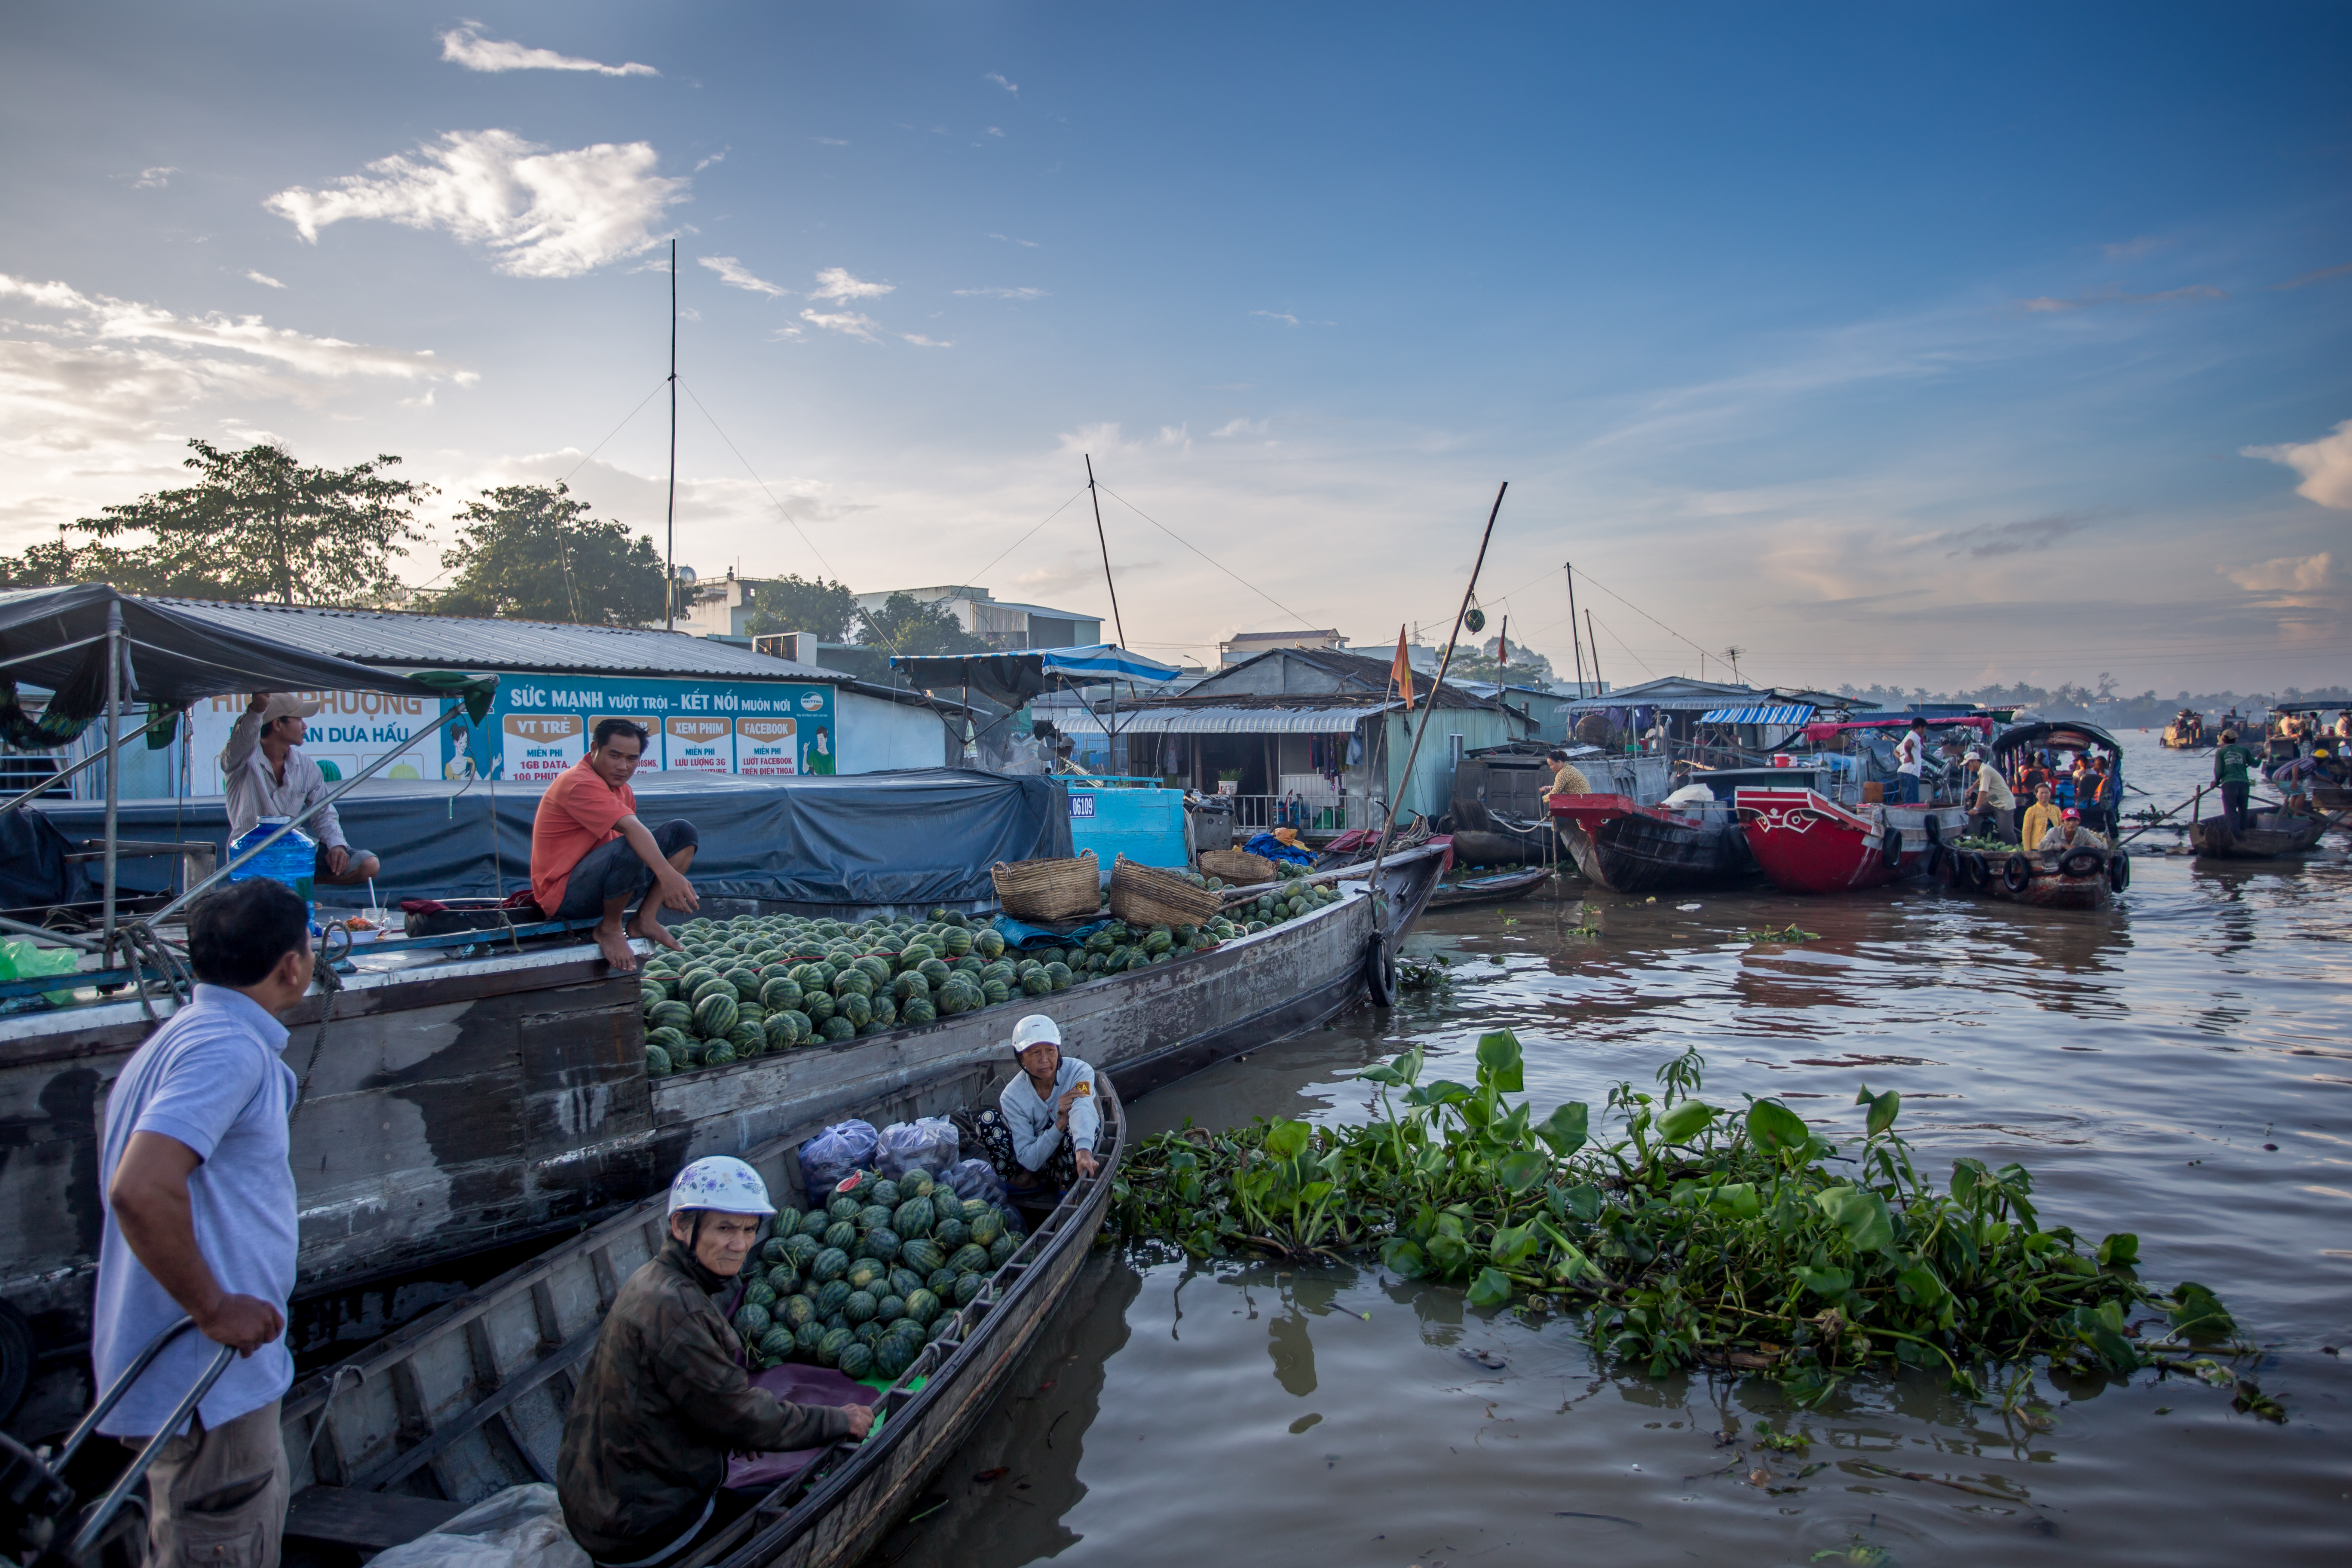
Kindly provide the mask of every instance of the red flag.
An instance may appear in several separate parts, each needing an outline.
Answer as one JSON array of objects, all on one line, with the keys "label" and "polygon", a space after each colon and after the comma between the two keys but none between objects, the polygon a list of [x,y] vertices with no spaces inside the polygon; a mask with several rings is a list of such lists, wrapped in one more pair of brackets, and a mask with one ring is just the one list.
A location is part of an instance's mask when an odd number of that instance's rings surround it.
[{"label": "red flag", "polygon": [[1409,659],[1405,628],[1401,625],[1400,636],[1391,668],[1392,682],[1402,696],[1407,713],[1412,711],[1414,694],[1412,668]]}]

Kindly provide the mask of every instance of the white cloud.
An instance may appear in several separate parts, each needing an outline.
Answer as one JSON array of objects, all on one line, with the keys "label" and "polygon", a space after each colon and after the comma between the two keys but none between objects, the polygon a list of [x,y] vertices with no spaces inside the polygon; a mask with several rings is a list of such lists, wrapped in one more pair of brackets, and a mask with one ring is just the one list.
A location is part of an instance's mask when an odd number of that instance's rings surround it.
[{"label": "white cloud", "polygon": [[2112,305],[2169,304],[2228,299],[2226,292],[2213,286],[2195,285],[2153,293],[2133,294],[2117,291],[2099,291],[2079,298],[2040,297],[2018,301],[2017,308],[2028,314],[2063,313]]},{"label": "white cloud", "polygon": [[789,290],[757,277],[741,266],[735,257],[709,257],[698,258],[699,265],[718,274],[723,282],[732,287],[749,291],[777,297],[784,296]]},{"label": "white cloud", "polygon": [[442,58],[475,71],[494,73],[530,69],[589,72],[614,77],[660,75],[656,68],[635,61],[614,67],[592,59],[565,56],[546,48],[529,47],[514,42],[488,39],[480,36],[481,24],[469,21],[438,36],[443,46]]},{"label": "white cloud", "polygon": [[993,137],[1003,138],[1005,133],[1002,129],[994,126],[991,126],[986,129],[986,134]]},{"label": "white cloud", "polygon": [[1009,80],[1001,73],[991,72],[984,75],[982,79],[994,83],[1011,94],[1017,95],[1020,89],[1018,86]]},{"label": "white cloud", "polygon": [[158,166],[142,170],[133,183],[132,189],[157,189],[168,187],[170,175],[181,172],[174,166]]},{"label": "white cloud", "polygon": [[2237,567],[2223,566],[2216,569],[2242,589],[2258,593],[2308,593],[2327,587],[2331,576],[2332,552],[2323,552],[2313,555],[2283,557]]},{"label": "white cloud", "polygon": [[2297,493],[2321,505],[2331,509],[2352,510],[2352,419],[2337,425],[2333,433],[2312,442],[2242,447],[2240,455],[2270,460],[2287,466],[2304,476],[2304,482],[2297,487]]},{"label": "white cloud", "polygon": [[2105,244],[2101,247],[2104,255],[2114,260],[2127,260],[2136,259],[2165,246],[2168,242],[2155,236],[2142,236],[2125,242]]},{"label": "white cloud", "polygon": [[1284,322],[1295,328],[1300,324],[1299,320],[1295,314],[1261,310],[1254,310],[1249,314]]},{"label": "white cloud", "polygon": [[0,297],[16,296],[35,304],[73,313],[79,334],[93,342],[163,342],[194,349],[230,351],[280,363],[308,375],[337,378],[356,374],[438,379],[449,372],[430,352],[393,350],[268,327],[259,315],[231,317],[216,312],[204,317],[182,317],[160,308],[103,296],[86,296],[60,282],[36,283],[0,273]]},{"label": "white cloud", "polygon": [[895,285],[863,280],[856,278],[844,268],[835,267],[824,269],[815,274],[820,287],[807,296],[813,300],[829,300],[844,303],[854,299],[878,297],[894,291]]},{"label": "white cloud", "polygon": [[728,153],[732,148],[727,148],[703,158],[695,164],[694,172],[698,173],[711,165],[724,162]]},{"label": "white cloud", "polygon": [[804,308],[800,313],[801,319],[827,330],[877,342],[873,331],[878,325],[870,318],[856,312],[824,313]]},{"label": "white cloud", "polygon": [[497,252],[496,269],[512,277],[570,278],[652,247],[667,207],[683,199],[688,180],[656,174],[657,154],[648,142],[604,143],[555,153],[503,130],[446,132],[412,156],[400,153],[369,164],[367,174],[344,176],[331,190],[289,189],[268,198],[264,206],[294,224],[303,238],[315,244],[320,228],[348,218],[382,218],[413,228],[442,230]]},{"label": "white cloud", "polygon": [[1039,247],[1039,242],[1024,239],[1011,239],[1002,233],[990,233],[985,237],[1016,244],[1024,247],[1035,248]]},{"label": "white cloud", "polygon": [[819,144],[829,146],[845,146],[851,144],[848,140],[830,137],[819,136],[810,139]]},{"label": "white cloud", "polygon": [[1029,300],[1045,297],[1050,291],[1035,287],[986,287],[956,289],[951,292],[960,297],[982,297],[1017,300]]},{"label": "white cloud", "polygon": [[1213,437],[1230,437],[1243,436],[1264,436],[1267,431],[1270,420],[1264,418],[1255,421],[1236,417],[1211,433]]},{"label": "white cloud", "polygon": [[275,289],[284,289],[288,286],[277,279],[257,270],[249,269],[244,274],[248,279]]},{"label": "white cloud", "polygon": [[939,348],[952,348],[952,342],[934,340],[921,334],[901,333],[903,340],[910,343],[921,346]]}]

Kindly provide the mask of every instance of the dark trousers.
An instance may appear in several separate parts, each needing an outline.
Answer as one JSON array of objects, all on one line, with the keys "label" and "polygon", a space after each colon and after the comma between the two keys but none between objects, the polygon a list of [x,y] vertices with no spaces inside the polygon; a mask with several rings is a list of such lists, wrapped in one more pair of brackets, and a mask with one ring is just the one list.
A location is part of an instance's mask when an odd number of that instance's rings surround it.
[{"label": "dark trousers", "polygon": [[[551,920],[580,920],[602,917],[607,901],[637,900],[653,886],[654,873],[624,837],[605,843],[588,852],[572,868],[560,909],[546,912]],[[665,859],[685,848],[698,845],[698,836],[692,823],[675,818],[649,830]]]},{"label": "dark trousers", "polygon": [[2242,783],[2223,783],[2221,787],[2224,806],[2224,816],[2234,832],[2243,833],[2252,828],[2252,816],[2250,807],[2251,784]]},{"label": "dark trousers", "polygon": [[2003,821],[2004,814],[1998,808],[1986,807],[1969,820],[1969,836],[1992,838],[2012,843],[2018,842],[2017,829],[2005,825]]}]

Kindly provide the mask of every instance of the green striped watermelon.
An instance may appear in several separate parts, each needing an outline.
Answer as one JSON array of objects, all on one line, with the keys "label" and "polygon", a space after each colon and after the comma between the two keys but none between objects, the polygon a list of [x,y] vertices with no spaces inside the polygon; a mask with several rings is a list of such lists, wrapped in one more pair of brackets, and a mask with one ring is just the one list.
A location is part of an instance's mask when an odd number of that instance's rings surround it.
[{"label": "green striped watermelon", "polygon": [[739,1004],[731,991],[723,993],[706,989],[707,994],[700,996],[694,1005],[694,1022],[698,1033],[706,1039],[724,1039],[738,1024],[740,1012]]}]

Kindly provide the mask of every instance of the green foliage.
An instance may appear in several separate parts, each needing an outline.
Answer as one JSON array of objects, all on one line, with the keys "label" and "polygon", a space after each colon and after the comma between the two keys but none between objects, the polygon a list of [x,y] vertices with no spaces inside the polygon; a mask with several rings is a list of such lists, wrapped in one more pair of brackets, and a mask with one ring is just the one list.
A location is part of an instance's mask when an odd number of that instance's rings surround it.
[{"label": "green foliage", "polygon": [[2210,1289],[2187,1282],[2163,1297],[2132,1274],[2138,1238],[2119,1233],[2090,1251],[2070,1229],[2041,1227],[2025,1169],[1960,1159],[1942,1191],[1917,1173],[1909,1146],[1895,1131],[1901,1097],[1861,1089],[1866,1128],[1861,1144],[1843,1152],[1776,1100],[1728,1113],[1699,1099],[1705,1062],[1692,1051],[1661,1068],[1655,1093],[1621,1082],[1609,1096],[1617,1136],[1597,1142],[1584,1104],[1563,1105],[1539,1122],[1517,1094],[1525,1076],[1517,1040],[1503,1030],[1479,1039],[1475,1083],[1424,1079],[1420,1049],[1360,1075],[1377,1088],[1378,1121],[1339,1130],[1277,1120],[1216,1135],[1192,1128],[1145,1141],[1125,1163],[1114,1189],[1114,1223],[1131,1239],[1173,1245],[1198,1258],[1255,1254],[1302,1261],[1373,1252],[1392,1273],[1459,1285],[1480,1310],[1536,1299],[1582,1307],[1588,1333],[1603,1351],[1660,1374],[1695,1363],[1767,1370],[1800,1405],[1818,1403],[1846,1375],[1874,1363],[1938,1370],[1962,1395],[1975,1397],[1985,1365],[2046,1356],[2085,1372],[2128,1373],[2149,1353],[2133,1315],[2154,1307],[2183,1339],[2227,1337],[2235,1327]]},{"label": "green foliage", "polygon": [[745,625],[745,636],[789,632],[805,632],[824,642],[846,643],[859,625],[859,614],[852,591],[843,583],[827,581],[821,575],[810,582],[795,574],[747,585],[751,614]]},{"label": "green foliage", "polygon": [[443,614],[620,626],[655,625],[663,617],[663,563],[649,536],[632,537],[624,523],[593,519],[589,504],[570,497],[566,485],[561,483],[491,487],[460,510],[458,542],[441,557],[453,579],[434,605]]},{"label": "green foliage", "polygon": [[919,602],[905,592],[892,593],[879,610],[859,610],[858,641],[884,647],[897,655],[947,655],[989,651],[985,640],[966,633],[942,604]]},{"label": "green foliage", "polygon": [[194,486],[155,492],[66,525],[96,542],[80,545],[65,538],[31,547],[21,559],[0,558],[0,574],[13,586],[106,580],[123,591],[226,599],[374,605],[395,601],[401,593],[394,564],[422,534],[414,527],[416,508],[436,492],[431,485],[389,478],[383,471],[402,460],[389,454],[341,469],[304,467],[281,447],[262,443],[234,452],[192,437],[184,465],[200,476]]}]

